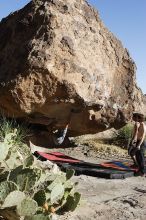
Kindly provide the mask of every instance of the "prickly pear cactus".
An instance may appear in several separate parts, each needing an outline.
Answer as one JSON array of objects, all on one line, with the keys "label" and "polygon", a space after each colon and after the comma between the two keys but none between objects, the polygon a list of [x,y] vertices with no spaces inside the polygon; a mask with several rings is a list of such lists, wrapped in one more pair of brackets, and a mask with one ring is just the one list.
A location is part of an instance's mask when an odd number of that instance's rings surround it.
[{"label": "prickly pear cactus", "polygon": [[73,194],[75,195],[69,195],[66,200],[66,202],[63,208],[65,209],[63,210],[70,211],[74,211],[76,208],[80,200],[81,195],[77,192],[75,193]]},{"label": "prickly pear cactus", "polygon": [[74,175],[74,170],[68,170],[66,173],[60,172],[54,174],[53,171],[43,170],[41,166],[36,161],[28,149],[28,151],[24,150],[27,154],[23,153],[23,149],[16,145],[15,137],[17,132],[13,134],[11,133],[5,136],[3,143],[0,143],[0,214],[4,219],[11,220],[21,220],[23,217],[23,220],[50,220],[56,218],[56,214],[62,210],[69,210],[73,211],[77,206],[79,202],[80,198],[80,193],[74,193],[74,185],[69,179]]},{"label": "prickly pear cactus", "polygon": [[6,197],[2,206],[2,208],[7,208],[19,205],[22,201],[23,200],[24,200],[26,196],[23,192],[19,191],[14,191],[10,193],[9,193],[7,197]]},{"label": "prickly pear cactus", "polygon": [[37,212],[37,208],[38,208],[37,202],[32,199],[28,198],[25,198],[25,199],[20,202],[22,203],[19,203],[17,207],[17,211],[18,215],[23,216],[32,216]]},{"label": "prickly pear cactus", "polygon": [[4,143],[0,143],[0,162],[1,162],[7,158],[5,157],[7,157],[10,146]]},{"label": "prickly pear cactus", "polygon": [[43,206],[45,204],[46,200],[46,194],[45,190],[38,190],[40,191],[36,192],[33,198],[36,202],[37,202],[38,206]]},{"label": "prickly pear cactus", "polygon": [[73,176],[75,172],[73,169],[69,169],[67,170],[66,171],[66,178],[67,180],[71,179],[72,175]]},{"label": "prickly pear cactus", "polygon": [[32,166],[34,161],[34,157],[31,155],[29,155],[24,161],[24,167],[31,167]]},{"label": "prickly pear cactus", "polygon": [[2,203],[4,202],[6,197],[12,192],[18,189],[17,185],[13,182],[9,181],[3,181],[5,182],[1,182],[0,185],[0,204],[4,204]]},{"label": "prickly pear cactus", "polygon": [[37,214],[39,215],[35,215],[31,217],[27,217],[23,220],[51,220],[49,216],[46,216],[42,214]]},{"label": "prickly pear cactus", "polygon": [[29,192],[34,186],[38,178],[38,174],[37,173],[34,169],[26,168],[22,170],[16,175],[18,176],[13,177],[15,176],[11,177],[11,175],[10,176],[11,178],[9,179],[14,182],[18,185],[20,191],[27,191]]},{"label": "prickly pear cactus", "polygon": [[62,200],[62,198],[64,194],[64,188],[63,184],[59,183],[60,184],[56,184],[54,188],[52,189],[51,194],[51,199],[50,197],[51,201],[51,204],[55,203],[56,204],[61,198]]}]

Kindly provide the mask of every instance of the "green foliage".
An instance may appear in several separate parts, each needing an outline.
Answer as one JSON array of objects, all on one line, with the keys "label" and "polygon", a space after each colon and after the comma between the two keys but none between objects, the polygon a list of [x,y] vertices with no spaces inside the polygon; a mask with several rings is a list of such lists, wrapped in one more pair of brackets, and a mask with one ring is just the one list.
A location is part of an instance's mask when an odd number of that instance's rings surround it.
[{"label": "green foliage", "polygon": [[19,205],[19,203],[21,203],[24,198],[25,200],[25,194],[23,192],[19,191],[14,191],[10,193],[9,193],[7,197],[6,197],[2,206],[2,208],[11,207]]},{"label": "green foliage", "polygon": [[46,194],[45,190],[38,190],[40,191],[36,192],[33,199],[37,202],[38,206],[43,206],[45,204],[46,200]]},{"label": "green foliage", "polygon": [[63,184],[59,183],[60,184],[56,184],[52,190],[51,193],[51,204],[55,204],[54,203],[56,204],[61,198],[62,200],[62,198],[64,194],[64,188]]},{"label": "green foliage", "polygon": [[30,167],[32,164],[33,166],[34,158],[32,155],[28,156],[24,161],[24,167]]},{"label": "green foliage", "polygon": [[75,171],[72,169],[68,169],[66,172],[66,179],[68,180],[74,175]]},{"label": "green foliage", "polygon": [[76,208],[80,200],[81,196],[78,192],[74,193],[73,195],[69,195],[66,200],[66,202],[63,207],[64,210],[69,211],[74,211]]},{"label": "green foliage", "polygon": [[10,180],[17,184],[18,187],[20,191],[30,191],[34,186],[37,180],[38,176],[37,170],[36,170],[29,168],[24,168],[26,169],[22,169],[15,177],[13,175],[13,179],[10,174]]},{"label": "green foliage", "polygon": [[3,204],[4,201],[7,196],[12,192],[16,190],[17,190],[18,187],[17,186],[15,183],[8,181],[4,181],[0,183],[0,204]]},{"label": "green foliage", "polygon": [[33,216],[36,212],[38,207],[37,202],[32,199],[28,198],[25,198],[25,199],[20,202],[22,203],[19,203],[17,207],[17,211],[18,215],[23,216]]},{"label": "green foliage", "polygon": [[[26,126],[17,124],[18,123],[14,120],[8,120],[3,116],[0,120],[0,141],[4,141],[6,144],[6,141],[11,141],[18,146],[20,146],[21,145],[23,141],[26,137],[28,133],[28,128],[27,130]],[[10,137],[14,136],[13,137],[13,138]]]},{"label": "green foliage", "polygon": [[1,143],[0,146],[0,162],[1,162],[6,159],[6,158],[8,154],[9,149],[9,145],[5,144],[6,143]]},{"label": "green foliage", "polygon": [[[36,163],[30,151],[25,147],[27,154],[23,153],[23,151],[20,147],[20,143],[16,137],[18,133],[16,129],[12,132],[9,128],[8,124],[4,124],[7,130],[4,134],[3,142],[0,143],[0,149],[1,153],[0,158],[0,215],[9,220],[16,219],[20,220],[23,215],[25,220],[47,220],[51,219],[52,211],[58,212],[64,208],[62,207],[66,207],[66,210],[70,210],[73,211],[79,202],[81,194],[74,192],[74,185],[70,180],[74,173],[74,170],[68,170],[66,174],[61,172],[55,174],[52,172],[47,170],[43,170],[40,168],[38,163]],[[10,131],[10,133],[6,132]]]},{"label": "green foliage", "polygon": [[19,174],[23,169],[23,165],[21,165],[19,166],[14,169],[13,168],[9,174],[9,177],[6,179],[12,180],[14,183],[14,179],[17,178],[17,177]]},{"label": "green foliage", "polygon": [[45,216],[44,214],[37,214],[39,215],[35,215],[31,217],[27,217],[23,220],[50,220],[49,216]]},{"label": "green foliage", "polygon": [[127,148],[127,144],[128,145],[130,140],[132,136],[132,132],[133,128],[131,125],[127,125],[117,131],[115,134],[114,139],[113,137],[113,142],[118,145],[124,148]]},{"label": "green foliage", "polygon": [[62,174],[58,175],[57,174],[53,181],[49,182],[49,184],[47,188],[49,191],[52,191],[55,186],[59,184],[64,184],[66,180],[66,176]]},{"label": "green foliage", "polygon": [[13,125],[12,121],[8,121],[5,117],[2,117],[0,120],[0,140],[3,141],[4,141],[5,136],[8,134],[12,133],[13,131]]}]

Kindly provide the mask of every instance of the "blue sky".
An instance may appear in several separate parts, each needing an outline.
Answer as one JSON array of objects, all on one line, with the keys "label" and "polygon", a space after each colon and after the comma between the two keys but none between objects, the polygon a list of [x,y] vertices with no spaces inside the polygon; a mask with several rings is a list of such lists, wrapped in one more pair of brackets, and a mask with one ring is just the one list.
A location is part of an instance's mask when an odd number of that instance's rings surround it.
[{"label": "blue sky", "polygon": [[98,9],[100,16],[105,24],[111,32],[115,34],[122,42],[124,47],[125,47],[129,50],[130,54],[135,62],[137,66],[137,72],[136,74],[138,86],[142,89],[143,93],[146,94],[146,38],[146,0],[87,0]]},{"label": "blue sky", "polygon": [[[95,6],[98,10],[103,21],[108,28],[112,32],[121,40],[123,44],[129,51],[137,66],[137,81],[138,85],[146,95],[146,63],[145,59],[146,53],[146,0],[88,0],[88,2]],[[21,8],[31,0],[0,0],[0,20],[5,17],[10,13]]]}]

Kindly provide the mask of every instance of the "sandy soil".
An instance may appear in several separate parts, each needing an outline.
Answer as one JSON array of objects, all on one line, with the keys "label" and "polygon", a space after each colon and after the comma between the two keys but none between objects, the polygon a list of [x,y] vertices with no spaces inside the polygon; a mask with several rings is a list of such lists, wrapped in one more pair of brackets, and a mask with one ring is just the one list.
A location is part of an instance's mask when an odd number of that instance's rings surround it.
[{"label": "sandy soil", "polygon": [[82,197],[80,204],[76,210],[72,213],[68,213],[63,216],[59,217],[59,220],[96,220],[94,219],[101,220],[118,220],[116,219],[125,220],[129,219],[132,220],[146,220],[146,177],[132,177],[122,180],[110,180],[91,177],[82,175],[77,177],[74,177],[74,181],[78,181],[79,184],[77,188],[80,193],[81,191]]},{"label": "sandy soil", "polygon": [[[132,177],[125,179],[110,180],[101,178],[97,178],[83,175],[79,176],[74,176],[73,180],[78,182],[77,190],[82,194],[82,198],[79,206],[74,212],[65,214],[64,216],[60,216],[58,220],[119,220],[117,219],[124,220],[128,220],[126,219],[135,220],[146,220],[146,177]],[[122,157],[128,159],[127,152],[123,152],[125,156],[118,154],[119,155],[108,154],[103,151],[99,154],[97,154],[92,150],[90,148],[89,155],[87,153],[89,149],[84,147],[79,147],[75,149],[65,149],[67,150],[61,149],[60,151],[67,153],[68,155],[77,156],[75,157],[87,161],[99,163],[102,161],[113,159],[119,159]]]},{"label": "sandy soil", "polygon": [[[72,180],[78,182],[77,190],[82,194],[80,204],[74,212],[67,213],[57,218],[60,220],[119,220],[117,219],[124,220],[146,220],[146,177],[132,177],[125,179],[117,179],[111,180],[100,178],[98,178],[82,175],[78,176],[74,176]],[[48,149],[54,151],[59,151],[71,156],[87,161],[95,163],[100,163],[101,161],[105,161],[113,159],[120,159],[124,158],[128,159],[127,151],[116,149],[116,146],[108,146],[101,143],[96,143],[94,147],[92,142],[87,142],[82,144],[77,147],[68,148],[64,149],[65,148]]]}]

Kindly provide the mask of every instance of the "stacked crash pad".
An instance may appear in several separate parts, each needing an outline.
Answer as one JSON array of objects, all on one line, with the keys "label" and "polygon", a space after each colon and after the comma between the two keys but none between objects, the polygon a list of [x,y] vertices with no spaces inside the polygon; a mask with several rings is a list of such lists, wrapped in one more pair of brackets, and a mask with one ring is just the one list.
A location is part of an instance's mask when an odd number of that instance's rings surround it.
[{"label": "stacked crash pad", "polygon": [[48,160],[53,162],[60,166],[62,170],[70,169],[74,169],[75,170],[75,174],[78,175],[84,174],[85,175],[103,178],[112,179],[123,179],[125,178],[134,176],[134,175],[137,170],[136,168],[133,168],[131,162],[127,160],[112,161],[99,164],[98,163],[96,164],[87,162],[80,160],[74,158],[59,152],[52,152],[48,153],[38,152],[38,151],[33,154],[39,159],[42,160]]}]

